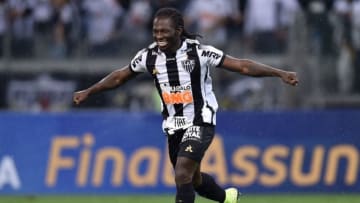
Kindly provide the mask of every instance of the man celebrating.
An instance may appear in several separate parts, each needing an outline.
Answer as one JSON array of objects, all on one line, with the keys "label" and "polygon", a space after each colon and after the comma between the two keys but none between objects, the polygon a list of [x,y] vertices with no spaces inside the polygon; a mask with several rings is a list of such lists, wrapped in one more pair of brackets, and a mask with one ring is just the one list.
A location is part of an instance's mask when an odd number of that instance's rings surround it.
[{"label": "man celebrating", "polygon": [[222,51],[210,46],[201,44],[195,38],[199,35],[190,34],[185,30],[183,17],[180,12],[172,8],[163,8],[157,11],[153,23],[153,34],[154,42],[148,47],[138,52],[129,65],[113,72],[97,83],[87,89],[74,93],[74,101],[77,105],[87,99],[89,95],[120,86],[140,73],[147,72],[152,75],[156,87],[162,102],[163,130],[167,134],[170,159],[175,171],[176,195],[176,203],[194,203],[195,192],[204,197],[222,203],[237,203],[240,194],[236,188],[222,189],[210,175],[201,172],[200,163],[215,134],[216,116],[218,105],[212,89],[212,82],[209,69],[217,67],[245,75],[256,77],[272,76],[281,78],[286,84],[297,85],[298,81],[296,73],[278,69],[246,59],[239,59],[226,55]]}]

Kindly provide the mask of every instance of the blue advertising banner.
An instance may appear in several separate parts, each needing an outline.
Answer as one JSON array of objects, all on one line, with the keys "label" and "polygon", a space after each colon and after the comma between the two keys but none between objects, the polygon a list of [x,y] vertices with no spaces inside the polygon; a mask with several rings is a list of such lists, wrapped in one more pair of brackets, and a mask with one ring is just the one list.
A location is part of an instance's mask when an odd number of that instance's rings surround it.
[{"label": "blue advertising banner", "polygon": [[[169,193],[174,191],[173,171],[167,155],[166,138],[161,129],[161,118],[159,114],[145,113],[114,112],[76,112],[53,114],[43,113],[37,114],[4,112],[0,113],[0,194],[132,194],[136,193],[149,194]],[[246,193],[281,192],[360,192],[359,168],[360,164],[360,111],[322,111],[320,112],[225,112],[218,114],[216,135],[202,162],[202,170],[209,173],[223,186],[234,186]]]}]

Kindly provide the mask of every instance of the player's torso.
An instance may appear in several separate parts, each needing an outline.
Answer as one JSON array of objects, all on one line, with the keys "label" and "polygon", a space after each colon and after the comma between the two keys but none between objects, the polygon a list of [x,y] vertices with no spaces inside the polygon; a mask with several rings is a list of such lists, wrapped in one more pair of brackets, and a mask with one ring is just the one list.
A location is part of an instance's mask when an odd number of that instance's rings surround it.
[{"label": "player's torso", "polygon": [[183,128],[190,124],[194,124],[199,125],[203,123],[216,124],[216,119],[215,115],[218,106],[212,90],[212,84],[209,69],[218,66],[223,58],[223,52],[212,47],[200,45],[196,40],[190,40],[186,39],[178,50],[174,54],[161,52],[154,43],[147,48],[140,51],[133,59],[130,64],[131,69],[135,72],[149,72],[152,76],[162,102],[162,112],[165,123],[164,128],[178,129]]},{"label": "player's torso", "polygon": [[[191,50],[196,48],[182,49],[173,54],[158,53],[153,65],[153,69],[149,70],[155,79],[155,83],[157,83],[160,94],[165,105],[184,105],[183,108],[190,104],[194,103],[194,91],[198,91],[195,94],[202,97],[204,96],[204,90],[203,86],[204,76],[204,70],[206,70],[205,64],[197,56],[197,50]],[[192,56],[189,56],[189,52],[192,52]]]},{"label": "player's torso", "polygon": [[[189,59],[186,53],[178,52],[175,57],[168,57],[163,54],[159,56],[155,64],[155,68],[153,72],[156,74],[157,81],[160,87],[161,91],[165,104],[185,104],[193,102],[192,91],[191,74],[195,67],[196,61]],[[201,76],[197,75],[199,81]],[[199,66],[195,68],[200,68]]]}]

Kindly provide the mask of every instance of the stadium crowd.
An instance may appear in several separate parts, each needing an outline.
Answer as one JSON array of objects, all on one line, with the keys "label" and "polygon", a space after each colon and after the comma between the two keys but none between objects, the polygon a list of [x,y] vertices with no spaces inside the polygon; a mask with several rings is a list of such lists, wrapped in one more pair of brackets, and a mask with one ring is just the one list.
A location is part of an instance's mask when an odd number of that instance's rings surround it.
[{"label": "stadium crowd", "polygon": [[131,43],[134,50],[147,44],[151,39],[151,24],[150,20],[154,12],[160,7],[169,6],[175,7],[184,12],[187,23],[191,30],[204,36],[203,43],[210,43],[220,48],[227,48],[231,41],[237,41],[242,40],[242,45],[258,53],[274,53],[285,52],[287,43],[289,27],[294,23],[297,11],[302,10],[307,14],[307,21],[318,43],[317,48],[326,54],[334,51],[332,34],[335,26],[331,19],[335,14],[340,18],[343,24],[349,32],[344,31],[344,36],[350,43],[351,27],[358,27],[357,8],[360,1],[352,0],[250,0],[132,0],[79,0],[75,1],[65,0],[0,0],[0,34],[4,52],[4,40],[10,40],[10,54],[15,57],[32,57],[36,56],[45,57],[47,53],[52,57],[72,57],[77,53],[73,50],[82,49],[81,45],[86,44],[85,53],[92,56],[112,56],[117,55],[123,50],[128,48],[123,42]]},{"label": "stadium crowd", "polygon": [[[131,43],[131,47],[135,50],[149,42],[151,35],[151,24],[150,19],[157,8],[165,6],[173,6],[183,11],[190,27],[195,31],[204,35],[204,42],[210,42],[220,48],[225,48],[228,41],[229,35],[240,35],[245,24],[247,36],[252,36],[259,39],[261,46],[253,46],[260,51],[277,51],[282,48],[276,45],[279,40],[282,46],[285,35],[275,35],[277,29],[286,27],[291,21],[291,12],[295,8],[295,0],[281,1],[247,1],[228,0],[224,1],[218,0],[177,0],[136,0],[132,1],[126,0],[79,0],[75,1],[63,0],[2,0],[1,5],[1,35],[2,47],[14,57],[44,57],[48,56],[59,58],[73,57],[79,49],[84,48],[82,54],[89,56],[113,56],[119,54],[126,47],[123,42]],[[10,41],[10,47],[5,47],[4,39]],[[247,14],[245,19],[245,10]]]},{"label": "stadium crowd", "polygon": [[[238,56],[261,55],[293,56],[294,62],[286,65],[307,66],[313,68],[301,74],[305,77],[312,78],[309,84],[317,86],[307,88],[315,90],[314,94],[342,93],[346,94],[360,92],[360,0],[131,0],[9,0],[0,0],[0,54],[3,59],[35,59],[44,58],[65,60],[75,58],[104,58],[119,57],[130,58],[141,48],[149,44],[152,39],[151,28],[151,20],[154,13],[158,8],[168,6],[176,7],[184,13],[187,26],[191,32],[202,34],[201,41],[215,46],[230,54]],[[220,83],[218,91],[224,106],[237,108],[273,108],[277,97],[277,90],[270,92],[263,91],[264,83],[255,79],[246,79],[226,73],[222,73],[215,77],[215,82]],[[115,95],[110,104],[119,103],[128,107],[144,100],[144,95],[133,95],[137,102],[124,102],[123,95]],[[243,100],[242,104],[238,105],[235,100]],[[137,92],[152,92],[150,91],[135,91]],[[144,83],[149,82],[145,79]]]}]

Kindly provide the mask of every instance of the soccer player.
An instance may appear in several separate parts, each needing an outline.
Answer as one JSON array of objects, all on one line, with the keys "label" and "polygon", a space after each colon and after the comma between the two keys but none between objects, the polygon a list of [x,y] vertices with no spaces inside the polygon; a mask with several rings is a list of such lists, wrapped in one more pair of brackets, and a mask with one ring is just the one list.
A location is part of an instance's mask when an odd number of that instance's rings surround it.
[{"label": "soccer player", "polygon": [[199,35],[190,34],[185,30],[183,17],[180,12],[172,8],[163,8],[158,10],[153,21],[153,34],[154,42],[148,47],[138,52],[128,65],[111,73],[100,81],[88,88],[74,93],[74,103],[79,104],[88,98],[92,94],[120,86],[140,73],[147,72],[153,77],[154,83],[161,98],[162,103],[163,129],[167,135],[170,159],[175,171],[176,195],[176,203],[193,203],[195,198],[195,192],[204,197],[222,203],[237,203],[240,194],[236,188],[222,189],[209,174],[201,172],[200,165],[202,159],[214,136],[216,121],[216,113],[218,106],[212,87],[212,83],[209,69],[216,67],[254,77],[263,77],[268,76],[279,77],[284,82],[291,85],[297,85],[298,79],[295,72],[288,72],[246,59],[238,59],[225,54],[220,50],[212,46],[200,44],[195,38]]}]

